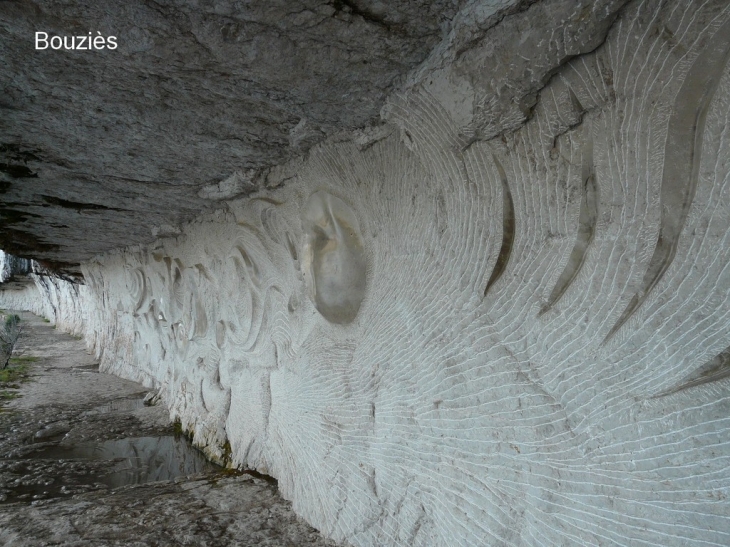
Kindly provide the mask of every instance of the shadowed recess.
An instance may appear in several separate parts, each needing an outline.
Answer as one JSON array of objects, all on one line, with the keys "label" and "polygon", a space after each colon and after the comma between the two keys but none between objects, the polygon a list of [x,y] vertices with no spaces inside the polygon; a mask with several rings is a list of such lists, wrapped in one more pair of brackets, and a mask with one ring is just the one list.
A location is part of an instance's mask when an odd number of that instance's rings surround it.
[{"label": "shadowed recess", "polygon": [[494,161],[499,173],[502,184],[503,210],[503,227],[502,242],[499,254],[494,268],[484,292],[485,297],[489,290],[500,278],[504,272],[510,257],[514,241],[515,233],[515,214],[512,196],[509,187],[506,174],[503,167],[494,154],[493,157]]},{"label": "shadowed recess", "polygon": [[730,377],[730,346],[713,359],[682,380],[678,385],[652,397],[657,398],[673,394],[689,388],[721,380]]},{"label": "shadowed recess", "polygon": [[583,182],[583,192],[580,209],[577,239],[568,261],[555,286],[551,293],[547,303],[540,312],[540,316],[550,309],[562,296],[578,275],[585,261],[588,248],[594,239],[596,223],[598,216],[598,190],[593,159],[593,143],[590,124],[587,124],[584,137],[582,170],[581,175]]},{"label": "shadowed recess", "polygon": [[17,164],[4,163],[0,163],[0,172],[5,173],[11,177],[16,179],[23,178],[37,178],[38,175],[25,165]]},{"label": "shadowed recess", "polygon": [[0,172],[4,173],[13,179],[30,178],[37,178],[38,174],[34,172],[26,165],[28,161],[39,161],[39,158],[33,152],[26,150],[21,150],[20,145],[8,143],[0,143],[0,153],[5,157],[0,160]]},{"label": "shadowed recess", "polygon": [[702,142],[707,114],[730,54],[730,21],[720,28],[694,62],[676,98],[672,115],[670,119],[665,150],[665,160],[660,198],[661,218],[658,240],[640,289],[633,297],[619,319],[603,340],[604,344],[614,335],[642,304],[664,274],[675,257],[680,235],[687,218],[697,185],[702,151]]},{"label": "shadowed recess", "polygon": [[307,239],[303,254],[303,269],[311,298],[317,309],[330,323],[347,324],[355,319],[365,294],[366,282],[366,261],[358,222],[352,210],[342,200],[325,192],[317,192],[310,197],[305,210],[303,222]]},{"label": "shadowed recess", "polygon": [[42,198],[45,202],[51,205],[56,205],[64,208],[80,210],[100,210],[123,211],[125,209],[119,209],[98,204],[77,202],[51,196],[43,195]]}]

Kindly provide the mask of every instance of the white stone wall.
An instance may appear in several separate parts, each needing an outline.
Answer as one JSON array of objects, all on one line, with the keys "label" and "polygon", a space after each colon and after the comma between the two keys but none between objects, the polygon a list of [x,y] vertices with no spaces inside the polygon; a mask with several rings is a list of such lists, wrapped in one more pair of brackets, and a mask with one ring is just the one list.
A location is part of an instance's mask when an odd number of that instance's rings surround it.
[{"label": "white stone wall", "polygon": [[91,311],[86,303],[88,296],[88,290],[84,284],[71,282],[54,276],[33,274],[32,276],[43,304],[41,315],[47,318],[60,329],[76,336],[82,336],[86,334],[85,324],[87,314]]},{"label": "white stone wall", "polygon": [[39,293],[35,284],[28,284],[25,288],[16,290],[8,290],[4,289],[0,291],[0,308],[11,310],[17,310],[30,311],[41,316],[45,316],[45,311],[44,302]]},{"label": "white stone wall", "polygon": [[287,179],[282,186],[239,201],[147,249],[108,254],[84,265],[86,337],[101,358],[103,369],[159,388],[172,413],[211,456],[273,475],[297,512],[328,536],[360,546],[549,545],[726,545],[730,543],[730,356],[730,268],[730,8],[724,2],[675,2],[668,7],[656,2],[635,2],[620,16],[603,47],[564,66],[541,92],[531,118],[522,128],[489,141],[473,141],[446,108],[428,92],[416,89],[388,101],[383,129],[318,145],[304,162],[281,168]]},{"label": "white stone wall", "polygon": [[30,274],[29,277],[32,281],[23,288],[15,288],[11,290],[0,290],[0,308],[29,311],[46,318],[59,329],[77,336],[82,336],[86,335],[85,322],[86,315],[91,311],[87,304],[88,291],[85,285],[71,282],[51,275]]}]

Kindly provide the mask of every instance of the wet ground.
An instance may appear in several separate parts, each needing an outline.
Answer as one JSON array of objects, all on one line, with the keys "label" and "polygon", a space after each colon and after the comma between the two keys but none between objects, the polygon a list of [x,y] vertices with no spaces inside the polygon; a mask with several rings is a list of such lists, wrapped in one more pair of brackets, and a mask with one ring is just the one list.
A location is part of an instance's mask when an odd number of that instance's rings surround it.
[{"label": "wet ground", "polygon": [[138,384],[100,373],[92,357],[85,351],[83,342],[60,332],[34,315],[23,313],[24,334],[16,353],[15,366],[22,366],[27,379],[0,386],[0,469],[0,546],[169,546],[176,545],[215,546],[335,546],[293,514],[289,503],[279,496],[273,479],[223,469],[211,464],[182,436],[176,433],[163,406],[146,406],[143,401],[148,391]]}]

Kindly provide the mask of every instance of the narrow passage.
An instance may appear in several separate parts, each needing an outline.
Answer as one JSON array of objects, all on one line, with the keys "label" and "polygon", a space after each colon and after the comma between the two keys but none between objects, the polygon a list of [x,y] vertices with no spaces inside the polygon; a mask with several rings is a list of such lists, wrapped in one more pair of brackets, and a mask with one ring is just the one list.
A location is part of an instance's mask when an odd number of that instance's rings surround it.
[{"label": "narrow passage", "polygon": [[184,545],[207,546],[335,546],[294,514],[289,503],[280,497],[274,483],[247,473],[227,470],[209,463],[174,427],[164,406],[143,404],[147,391],[142,385],[99,372],[95,359],[87,353],[83,342],[61,332],[31,313],[19,312],[24,330],[10,366],[14,370],[0,386],[0,545],[7,546],[151,546]]}]

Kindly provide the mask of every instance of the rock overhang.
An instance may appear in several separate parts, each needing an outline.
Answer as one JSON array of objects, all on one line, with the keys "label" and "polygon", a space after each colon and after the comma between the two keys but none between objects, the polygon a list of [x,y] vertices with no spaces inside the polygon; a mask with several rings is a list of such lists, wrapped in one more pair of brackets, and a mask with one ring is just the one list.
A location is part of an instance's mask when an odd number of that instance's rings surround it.
[{"label": "rock overhang", "polygon": [[[464,2],[450,0],[382,3],[362,0],[325,2],[306,0],[295,2],[145,2],[7,2],[0,17],[0,50],[3,123],[0,127],[0,190],[2,197],[0,247],[19,255],[43,259],[67,269],[103,251],[149,241],[235,193],[212,190],[238,172],[256,172],[301,154],[333,132],[361,127],[377,120],[380,107],[395,82],[424,59],[449,28],[449,23]],[[35,49],[35,32],[54,37],[115,36],[118,48],[98,50]],[[255,183],[239,189],[238,195],[257,188]]]},{"label": "rock overhang", "polygon": [[[187,225],[159,224],[155,243],[104,254],[84,263],[85,286],[37,276],[37,290],[0,294],[4,305],[34,306],[84,335],[106,370],[153,385],[193,440],[211,456],[273,474],[299,513],[329,536],[358,545],[480,545],[488,537],[505,544],[724,544],[727,537],[728,342],[728,147],[730,8],[725,1],[629,2],[556,1],[513,3],[514,13],[500,18],[493,2],[470,2],[456,18],[461,20],[382,110],[385,125],[335,136],[263,174],[245,169],[199,190],[205,196],[221,198],[226,206]],[[307,141],[307,123],[297,123],[296,142]],[[80,202],[46,193],[56,205]]]}]

